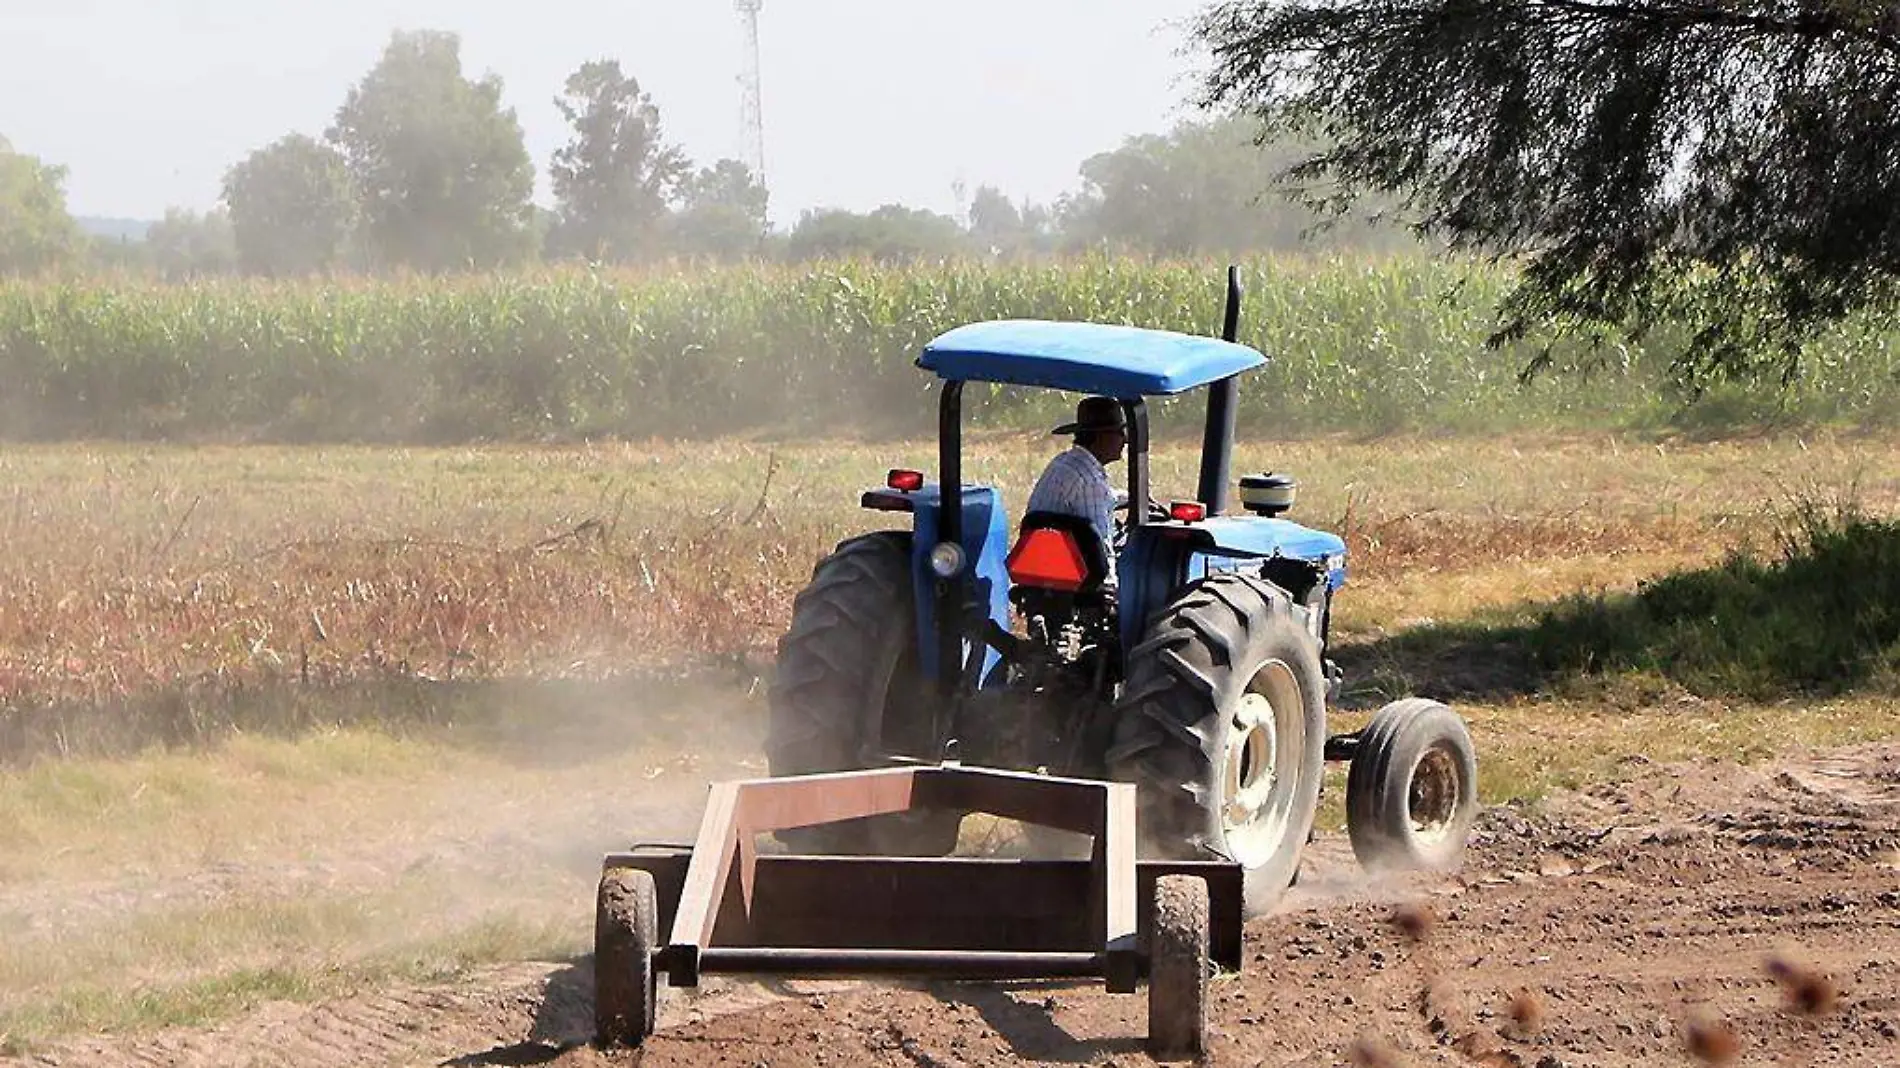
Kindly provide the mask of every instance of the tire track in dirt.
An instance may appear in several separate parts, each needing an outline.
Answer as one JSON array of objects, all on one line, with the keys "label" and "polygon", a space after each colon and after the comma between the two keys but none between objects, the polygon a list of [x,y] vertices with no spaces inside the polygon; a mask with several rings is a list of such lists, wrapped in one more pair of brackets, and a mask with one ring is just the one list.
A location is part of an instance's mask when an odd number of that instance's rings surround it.
[{"label": "tire track in dirt", "polygon": [[[1381,1043],[1402,1066],[1569,1068],[1691,1064],[1683,1041],[1693,1020],[1723,1020],[1741,1043],[1741,1064],[1900,1065],[1900,745],[1874,745],[1798,758],[1760,769],[1710,763],[1639,769],[1632,781],[1555,798],[1535,817],[1495,808],[1483,815],[1468,868],[1458,876],[1362,883],[1341,841],[1321,840],[1298,889],[1279,913],[1249,924],[1246,973],[1217,979],[1211,992],[1211,1065],[1339,1066],[1358,1039]],[[1071,983],[875,985],[723,984],[696,995],[667,992],[660,1031],[641,1053],[590,1050],[591,974],[585,962],[503,968],[454,985],[368,995],[317,1007],[274,1007],[218,1030],[75,1043],[38,1062],[122,1068],[139,1065],[513,1064],[683,1066],[989,1066],[1027,1062],[1144,1064],[1145,1001]],[[1839,1004],[1820,1016],[1795,1011],[1765,964],[1782,957],[1823,973],[1840,987]],[[1418,938],[1391,923],[1398,902],[1428,910],[1436,921]]]}]

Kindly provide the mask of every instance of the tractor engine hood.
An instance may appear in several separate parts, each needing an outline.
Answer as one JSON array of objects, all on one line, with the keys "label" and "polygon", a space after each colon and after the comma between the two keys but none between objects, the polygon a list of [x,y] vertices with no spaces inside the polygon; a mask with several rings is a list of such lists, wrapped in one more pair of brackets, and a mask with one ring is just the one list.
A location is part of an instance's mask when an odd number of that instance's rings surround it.
[{"label": "tractor engine hood", "polygon": [[1338,589],[1346,582],[1345,543],[1338,535],[1305,527],[1290,520],[1239,516],[1221,516],[1186,524],[1167,523],[1157,525],[1165,537],[1186,539],[1195,550],[1209,555],[1246,559],[1268,559],[1279,557],[1307,561],[1325,569],[1328,587]]}]

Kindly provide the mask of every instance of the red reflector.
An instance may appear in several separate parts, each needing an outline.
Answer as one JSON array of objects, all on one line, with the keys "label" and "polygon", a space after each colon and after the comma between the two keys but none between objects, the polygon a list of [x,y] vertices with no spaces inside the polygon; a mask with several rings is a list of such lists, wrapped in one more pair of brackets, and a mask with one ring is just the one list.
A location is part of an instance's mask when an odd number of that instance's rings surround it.
[{"label": "red reflector", "polygon": [[1078,591],[1088,578],[1088,568],[1075,537],[1064,531],[1049,529],[1035,529],[1025,534],[1010,553],[1005,564],[1011,579],[1016,584],[1067,592]]},{"label": "red reflector", "polygon": [[1185,523],[1197,522],[1206,518],[1206,506],[1199,502],[1172,502],[1168,513],[1173,520]]},{"label": "red reflector", "polygon": [[887,475],[887,485],[892,489],[907,492],[915,492],[922,488],[925,479],[921,472],[898,469],[893,469]]},{"label": "red reflector", "polygon": [[903,512],[913,512],[915,507],[913,499],[903,494],[881,490],[874,490],[865,493],[861,500],[861,506],[866,509]]}]

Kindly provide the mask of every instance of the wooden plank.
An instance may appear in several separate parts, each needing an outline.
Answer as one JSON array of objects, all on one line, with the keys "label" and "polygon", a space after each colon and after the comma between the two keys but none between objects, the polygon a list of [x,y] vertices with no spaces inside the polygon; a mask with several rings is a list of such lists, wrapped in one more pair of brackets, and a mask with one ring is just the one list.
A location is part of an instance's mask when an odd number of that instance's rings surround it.
[{"label": "wooden plank", "polygon": [[[1095,886],[1088,861],[1038,861],[964,858],[761,857],[754,901],[752,938],[757,946],[880,949],[1100,952],[1096,935],[1079,903],[1086,901]],[[730,945],[722,927],[719,944]]]},{"label": "wooden plank", "polygon": [[1103,944],[1108,990],[1112,993],[1132,993],[1136,988],[1141,967],[1137,943],[1138,923],[1137,893],[1136,786],[1128,783],[1105,783],[1103,832],[1098,842],[1103,881]]},{"label": "wooden plank", "polygon": [[747,833],[761,833],[814,826],[858,818],[904,812],[912,808],[917,769],[902,768],[876,771],[850,772],[749,781],[733,784],[739,791],[738,821]]},{"label": "wooden plank", "polygon": [[935,807],[983,813],[1087,835],[1098,834],[1103,816],[1102,782],[978,768],[931,768],[918,772],[919,804]]},{"label": "wooden plank", "polygon": [[678,987],[697,987],[699,953],[710,944],[719,911],[719,900],[728,881],[737,845],[738,832],[735,820],[741,786],[735,783],[714,784],[692,855],[668,946],[669,984]]}]

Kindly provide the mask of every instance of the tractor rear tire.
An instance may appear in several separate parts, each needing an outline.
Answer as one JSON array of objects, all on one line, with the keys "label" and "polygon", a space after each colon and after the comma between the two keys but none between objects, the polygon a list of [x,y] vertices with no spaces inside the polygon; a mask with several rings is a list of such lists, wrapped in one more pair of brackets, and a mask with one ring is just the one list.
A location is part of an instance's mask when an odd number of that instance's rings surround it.
[{"label": "tractor rear tire", "polygon": [[1477,772],[1474,746],[1462,719],[1446,705],[1425,698],[1407,698],[1385,705],[1362,733],[1348,772],[1346,795],[1349,834],[1356,857],[1367,871],[1441,871],[1453,868],[1460,862],[1477,811]]},{"label": "tractor rear tire", "polygon": [[[790,628],[779,644],[776,674],[770,692],[767,752],[771,776],[785,776],[856,770],[863,766],[863,746],[873,724],[881,724],[884,740],[931,745],[934,694],[920,675],[910,534],[885,531],[848,539],[815,567],[810,585],[796,597]],[[800,853],[941,856],[954,851],[963,813],[931,811],[872,818],[777,833],[787,847]]]},{"label": "tractor rear tire", "polygon": [[1142,643],[1133,650],[1108,756],[1112,778],[1137,783],[1141,838],[1146,853],[1177,859],[1223,858],[1242,865],[1247,909],[1255,915],[1273,906],[1294,881],[1316,812],[1323,768],[1325,729],[1325,681],[1317,643],[1282,590],[1253,577],[1224,573],[1193,584],[1151,624]]},{"label": "tractor rear tire", "polygon": [[604,873],[598,888],[594,963],[596,1036],[600,1046],[640,1046],[656,1028],[658,995],[654,956],[659,946],[657,898],[654,880],[649,872],[637,869],[611,869]]}]

